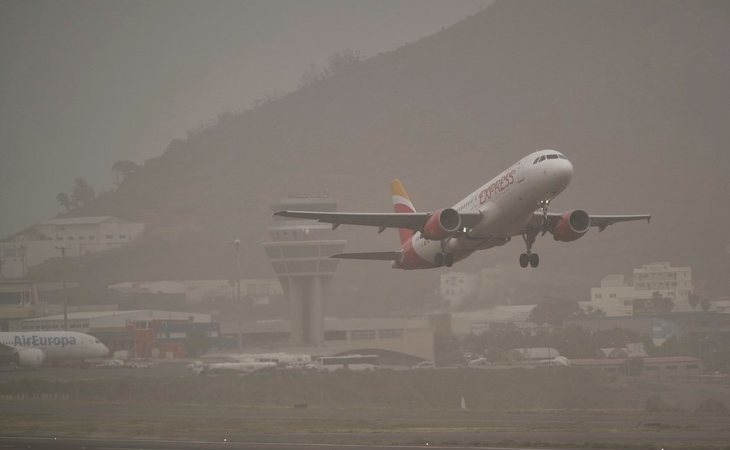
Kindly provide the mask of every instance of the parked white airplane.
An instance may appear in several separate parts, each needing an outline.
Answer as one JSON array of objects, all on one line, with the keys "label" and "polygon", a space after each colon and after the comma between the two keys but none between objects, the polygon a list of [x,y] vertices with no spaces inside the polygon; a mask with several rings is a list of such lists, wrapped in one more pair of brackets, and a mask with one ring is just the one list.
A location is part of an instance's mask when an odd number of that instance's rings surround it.
[{"label": "parked white airplane", "polygon": [[54,362],[70,360],[82,360],[88,358],[104,357],[108,355],[109,349],[95,337],[84,333],[64,331],[49,332],[45,331],[37,331],[33,332],[0,332],[0,364],[15,364],[22,367],[39,367],[45,362]]},{"label": "parked white airplane", "polygon": [[242,361],[240,362],[228,362],[210,363],[194,362],[188,365],[188,366],[195,374],[219,372],[234,372],[251,373],[266,369],[273,369],[277,367],[277,363],[273,362]]},{"label": "parked white airplane", "polygon": [[365,213],[290,211],[279,211],[274,215],[286,217],[312,219],[331,224],[334,229],[343,224],[374,226],[381,232],[387,228],[399,228],[402,249],[390,252],[348,253],[332,255],[333,258],[379,260],[392,261],[393,268],[408,269],[421,269],[452,265],[456,261],[466,258],[476,251],[506,244],[515,236],[522,236],[527,250],[519,256],[520,267],[539,266],[538,254],[532,252],[532,247],[538,235],[550,232],[557,241],[573,241],[583,236],[592,225],[602,231],[609,225],[619,222],[650,219],[651,215],[590,215],[583,210],[578,209],[562,213],[548,213],[549,203],[568,186],[573,174],[573,166],[564,155],[554,150],[541,150],[528,155],[450,208],[439,209],[433,212],[417,213],[399,180],[393,180],[391,190],[395,213]]}]

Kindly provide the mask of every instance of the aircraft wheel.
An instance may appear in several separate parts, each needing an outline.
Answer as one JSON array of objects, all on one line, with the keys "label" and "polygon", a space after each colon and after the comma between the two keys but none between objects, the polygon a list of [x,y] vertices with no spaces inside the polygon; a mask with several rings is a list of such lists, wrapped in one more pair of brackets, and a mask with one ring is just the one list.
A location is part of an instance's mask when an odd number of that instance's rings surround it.
[{"label": "aircraft wheel", "polygon": [[453,254],[448,253],[444,255],[444,265],[447,267],[452,267],[454,260]]},{"label": "aircraft wheel", "polygon": [[526,268],[528,266],[529,262],[529,255],[525,253],[522,253],[519,258],[519,263],[522,268]]},{"label": "aircraft wheel", "polygon": [[444,256],[443,254],[439,252],[434,255],[434,263],[436,267],[439,267],[443,265],[444,260]]},{"label": "aircraft wheel", "polygon": [[539,255],[535,253],[533,253],[529,255],[529,262],[531,267],[534,268],[538,267],[539,265]]}]

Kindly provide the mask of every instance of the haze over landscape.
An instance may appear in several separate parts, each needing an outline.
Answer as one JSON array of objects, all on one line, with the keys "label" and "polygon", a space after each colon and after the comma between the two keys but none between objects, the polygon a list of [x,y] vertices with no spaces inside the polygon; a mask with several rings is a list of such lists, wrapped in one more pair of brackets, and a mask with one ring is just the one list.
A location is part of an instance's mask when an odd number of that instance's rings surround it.
[{"label": "haze over landscape", "polygon": [[[570,188],[550,206],[553,212],[582,207],[593,213],[653,213],[651,226],[636,224],[589,235],[570,247],[543,239],[537,242],[548,273],[578,276],[591,283],[607,272],[622,272],[653,259],[693,265],[698,280],[708,280],[712,291],[727,288],[727,238],[720,230],[728,220],[726,171],[730,157],[723,147],[729,136],[724,122],[728,112],[728,6],[721,2],[500,2],[448,28],[393,51],[358,60],[337,73],[260,106],[225,115],[181,139],[175,139],[158,158],[153,158],[129,181],[69,215],[109,215],[150,223],[144,238],[127,248],[96,256],[84,275],[104,282],[124,279],[225,276],[230,269],[230,241],[238,236],[244,243],[243,267],[247,276],[271,276],[261,248],[270,219],[269,204],[288,193],[326,192],[340,201],[340,210],[389,211],[387,187],[391,178],[401,177],[419,210],[447,206],[520,157],[539,148],[557,148],[570,157],[577,170]],[[104,153],[107,167],[115,159],[138,159],[156,154],[146,146],[164,139],[162,130],[193,119],[173,120],[153,131],[146,123],[163,124],[148,114],[176,117],[186,113],[186,106],[161,100],[138,114],[125,107],[128,127],[139,118],[139,129],[124,130],[121,141],[107,138],[74,151],[48,150],[49,162],[61,157],[93,182],[103,176],[90,156],[106,143],[119,149]],[[27,152],[14,152],[12,142],[6,144],[5,184],[5,210],[22,211],[30,208],[14,192],[23,176],[39,182],[50,200],[60,186],[34,167],[52,167],[38,149],[53,149],[52,133],[38,133],[45,141]],[[391,250],[397,245],[394,235],[347,229],[348,250]],[[464,269],[503,263],[514,265],[522,244],[513,243],[464,262]],[[168,71],[148,92],[191,103],[178,78]],[[398,280],[434,275],[393,273],[388,266],[375,263],[367,266],[368,275],[383,278],[384,293],[404,284]],[[362,265],[341,263],[337,280],[362,286]],[[98,126],[92,122],[60,131],[93,137]],[[306,62],[297,60],[291,83],[305,72]],[[221,101],[206,111],[237,109],[229,103]],[[191,54],[205,60],[206,51],[191,45]],[[338,42],[327,54],[347,49],[348,42]],[[220,92],[217,98],[242,97],[241,92]],[[68,70],[86,72],[67,57]],[[93,65],[85,76],[102,80]],[[4,115],[16,119],[15,110],[5,108]],[[229,52],[230,65],[241,57]],[[114,60],[115,51],[99,52]],[[90,107],[79,99],[78,108]]]},{"label": "haze over landscape", "polygon": [[[381,448],[681,448],[727,450],[730,395],[730,177],[730,82],[730,2],[718,0],[262,0],[32,1],[0,0],[0,446],[11,448],[191,448],[275,448],[377,445]],[[362,252],[379,261],[333,260],[329,254]],[[316,223],[336,203],[339,212],[410,214],[332,216]],[[538,206],[548,199],[550,215],[540,216]]]}]

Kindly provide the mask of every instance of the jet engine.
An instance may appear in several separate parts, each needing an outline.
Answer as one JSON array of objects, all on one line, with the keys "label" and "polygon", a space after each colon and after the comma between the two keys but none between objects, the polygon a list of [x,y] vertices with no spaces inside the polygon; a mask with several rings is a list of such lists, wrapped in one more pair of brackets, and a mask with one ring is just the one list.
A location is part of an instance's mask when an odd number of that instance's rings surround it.
[{"label": "jet engine", "polygon": [[425,223],[422,234],[424,238],[431,240],[441,240],[451,236],[458,232],[461,226],[461,216],[454,208],[446,208],[434,212]]},{"label": "jet engine", "polygon": [[584,210],[575,210],[564,213],[563,215],[554,226],[551,231],[555,240],[558,241],[567,242],[576,240],[584,235],[588,231],[590,224],[590,217]]},{"label": "jet engine", "polygon": [[45,354],[42,350],[33,348],[24,349],[18,350],[17,355],[17,362],[19,366],[24,367],[30,367],[34,368],[39,367],[42,365],[45,358]]}]

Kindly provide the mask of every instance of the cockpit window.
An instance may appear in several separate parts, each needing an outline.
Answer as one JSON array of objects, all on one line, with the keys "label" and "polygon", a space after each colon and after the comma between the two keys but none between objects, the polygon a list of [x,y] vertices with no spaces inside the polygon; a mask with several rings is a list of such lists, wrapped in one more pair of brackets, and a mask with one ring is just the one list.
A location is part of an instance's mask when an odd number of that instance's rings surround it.
[{"label": "cockpit window", "polygon": [[558,159],[558,155],[556,154],[549,154],[548,156],[547,154],[547,159]]},{"label": "cockpit window", "polygon": [[541,162],[545,160],[545,156],[541,156],[538,161],[539,162]]},{"label": "cockpit window", "polygon": [[537,163],[538,163],[538,162],[540,158],[539,157],[535,159],[533,163],[533,165]]}]

